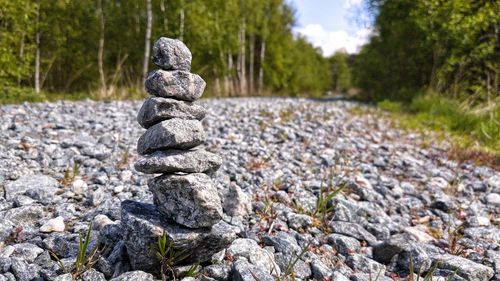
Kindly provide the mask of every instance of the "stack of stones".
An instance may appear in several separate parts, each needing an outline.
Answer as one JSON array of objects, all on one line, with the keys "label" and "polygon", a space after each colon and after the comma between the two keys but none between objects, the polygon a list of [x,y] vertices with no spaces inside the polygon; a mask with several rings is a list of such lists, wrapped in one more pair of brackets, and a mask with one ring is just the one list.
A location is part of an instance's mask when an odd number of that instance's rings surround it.
[{"label": "stack of stones", "polygon": [[162,37],[153,46],[153,63],[162,68],[150,73],[145,84],[146,89],[152,96],[145,101],[137,116],[138,123],[147,130],[139,139],[137,149],[139,154],[143,156],[135,165],[136,170],[149,174],[162,174],[148,181],[149,188],[153,195],[153,205],[129,201],[122,202],[122,222],[125,244],[132,268],[153,272],[159,269],[158,260],[155,256],[154,246],[159,236],[165,233],[178,251],[187,251],[191,254],[183,262],[202,262],[210,259],[213,254],[223,249],[234,240],[235,234],[231,226],[222,221],[222,210],[221,201],[209,175],[217,170],[223,162],[219,156],[201,148],[206,136],[201,121],[206,116],[205,108],[193,102],[201,97],[206,84],[200,76],[190,73],[192,54],[181,41]]}]

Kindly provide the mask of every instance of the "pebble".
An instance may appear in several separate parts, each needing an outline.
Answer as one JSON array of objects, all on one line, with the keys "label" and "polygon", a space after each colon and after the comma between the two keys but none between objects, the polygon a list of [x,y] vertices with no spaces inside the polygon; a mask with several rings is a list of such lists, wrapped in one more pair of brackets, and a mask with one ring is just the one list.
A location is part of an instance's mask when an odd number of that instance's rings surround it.
[{"label": "pebble", "polygon": [[47,222],[40,227],[40,232],[46,233],[55,232],[64,232],[65,228],[64,219],[62,216],[60,216],[53,219],[48,220]]}]

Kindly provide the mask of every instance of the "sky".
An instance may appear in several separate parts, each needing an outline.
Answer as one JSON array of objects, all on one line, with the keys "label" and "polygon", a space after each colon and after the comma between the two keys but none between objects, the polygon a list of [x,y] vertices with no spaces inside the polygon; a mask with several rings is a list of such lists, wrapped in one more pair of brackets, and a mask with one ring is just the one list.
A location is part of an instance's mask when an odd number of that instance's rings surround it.
[{"label": "sky", "polygon": [[362,45],[368,41],[370,33],[370,26],[369,21],[365,19],[366,13],[363,7],[363,0],[288,0],[296,9],[298,21],[294,28],[294,32],[305,36],[313,45],[321,48],[324,56],[328,56],[339,50],[344,50],[349,53],[357,53]]}]

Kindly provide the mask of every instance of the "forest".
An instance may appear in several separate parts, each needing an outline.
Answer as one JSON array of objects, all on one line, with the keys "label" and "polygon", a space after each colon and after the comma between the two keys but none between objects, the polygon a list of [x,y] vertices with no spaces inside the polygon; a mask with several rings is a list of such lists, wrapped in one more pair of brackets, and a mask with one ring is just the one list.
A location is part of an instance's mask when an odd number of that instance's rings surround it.
[{"label": "forest", "polygon": [[183,40],[193,53],[193,71],[200,74],[208,83],[208,96],[244,96],[253,95],[322,96],[329,91],[358,93],[356,97],[369,102],[391,101],[407,103],[428,93],[472,106],[488,103],[488,108],[498,108],[500,59],[499,42],[500,1],[492,0],[365,0],[364,4],[373,18],[373,33],[369,42],[356,54],[349,55],[341,51],[328,58],[303,37],[293,33],[292,29],[296,22],[296,11],[291,3],[282,0],[112,0],[0,0],[0,91],[4,100],[26,92],[33,96],[58,92],[64,98],[87,96],[92,93],[100,98],[119,96],[132,96],[143,91],[141,84],[147,73],[154,68],[149,59],[152,44],[160,35]]}]

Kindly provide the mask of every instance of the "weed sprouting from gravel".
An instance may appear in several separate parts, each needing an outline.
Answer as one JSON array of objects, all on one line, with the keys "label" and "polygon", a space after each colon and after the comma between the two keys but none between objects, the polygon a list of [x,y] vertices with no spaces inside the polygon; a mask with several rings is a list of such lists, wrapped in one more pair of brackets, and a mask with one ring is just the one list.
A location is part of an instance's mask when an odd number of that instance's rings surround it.
[{"label": "weed sprouting from gravel", "polygon": [[[174,247],[173,241],[168,239],[165,231],[158,239],[156,245],[157,250],[156,253],[157,258],[160,260],[160,268],[161,276],[163,281],[170,280],[171,277],[175,281],[177,277],[174,271],[174,265],[186,259],[189,255],[188,251],[179,250]],[[194,274],[197,267],[195,264],[194,269],[191,267],[188,271],[189,274]]]}]

